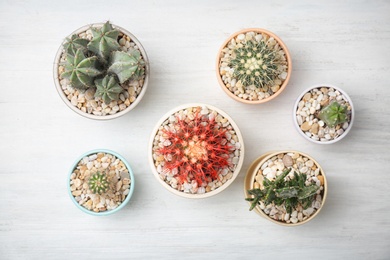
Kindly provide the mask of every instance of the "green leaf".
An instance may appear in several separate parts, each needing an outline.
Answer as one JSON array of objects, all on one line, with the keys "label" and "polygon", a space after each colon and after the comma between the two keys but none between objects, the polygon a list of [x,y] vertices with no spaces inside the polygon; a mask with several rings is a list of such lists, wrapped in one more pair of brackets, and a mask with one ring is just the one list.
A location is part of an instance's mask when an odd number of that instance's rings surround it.
[{"label": "green leaf", "polygon": [[299,187],[286,187],[284,188],[278,189],[274,192],[276,192],[276,196],[280,198],[285,199],[295,197],[297,197],[299,191]]},{"label": "green leaf", "polygon": [[320,187],[316,185],[310,185],[312,186],[307,186],[300,190],[300,192],[298,194],[298,199],[304,199],[309,197],[313,195],[318,191]]}]

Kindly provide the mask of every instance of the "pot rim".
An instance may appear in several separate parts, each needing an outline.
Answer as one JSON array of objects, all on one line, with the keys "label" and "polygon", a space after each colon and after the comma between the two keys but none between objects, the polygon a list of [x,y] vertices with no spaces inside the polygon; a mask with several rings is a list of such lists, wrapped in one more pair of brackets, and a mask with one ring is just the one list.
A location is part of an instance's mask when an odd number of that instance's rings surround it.
[{"label": "pot rim", "polygon": [[65,94],[62,89],[59,78],[58,69],[60,59],[63,52],[63,45],[66,41],[66,39],[74,34],[77,34],[87,30],[92,27],[101,27],[105,23],[94,23],[83,26],[74,31],[63,40],[58,49],[55,58],[53,66],[53,77],[56,88],[57,91],[64,103],[72,110],[78,114],[82,116],[90,119],[99,120],[109,120],[120,117],[127,113],[137,106],[145,94],[147,88],[149,83],[149,79],[150,69],[149,60],[145,50],[140,41],[131,33],[125,29],[112,23],[113,27],[131,38],[132,41],[138,46],[142,56],[145,62],[145,77],[143,86],[141,91],[134,102],[124,110],[116,113],[112,115],[99,116],[83,112],[79,109],[71,104],[71,103],[67,98]]},{"label": "pot rim", "polygon": [[[214,106],[202,103],[189,103],[180,105],[170,110],[161,117],[155,126],[150,136],[148,147],[148,155],[149,163],[151,167],[153,174],[160,184],[169,191],[179,196],[186,198],[196,199],[200,199],[210,197],[218,194],[224,190],[231,185],[236,178],[240,172],[241,168],[243,164],[245,152],[245,147],[242,135],[238,126],[228,114],[218,108],[214,107]],[[234,172],[232,177],[221,186],[216,189],[212,191],[201,194],[194,194],[186,193],[177,190],[173,188],[162,180],[159,173],[154,165],[153,152],[153,142],[159,128],[165,120],[166,120],[173,114],[178,111],[191,107],[199,107],[197,106],[203,107],[204,106],[208,108],[217,112],[227,119],[232,126],[235,131],[239,141],[241,145],[240,152],[239,161]]]},{"label": "pot rim", "polygon": [[[343,90],[341,88],[334,85],[332,84],[326,83],[324,84],[316,84],[306,89],[299,95],[294,104],[293,111],[293,117],[292,115],[294,125],[296,130],[300,133],[299,134],[307,140],[317,144],[324,144],[326,145],[335,143],[343,139],[350,131],[352,127],[354,122],[355,116],[354,106],[352,100],[348,94]],[[344,130],[343,134],[338,137],[335,139],[328,141],[324,142],[319,140],[319,141],[313,139],[307,136],[300,128],[297,121],[296,116],[296,112],[298,107],[298,103],[299,103],[303,96],[311,90],[316,88],[320,88],[322,87],[326,87],[333,88],[341,93],[347,100],[350,104],[351,108],[351,119],[349,123],[348,128]]]},{"label": "pot rim", "polygon": [[[130,200],[133,194],[134,190],[135,183],[134,174],[132,169],[130,165],[126,159],[118,153],[108,149],[95,149],[84,153],[76,159],[69,171],[67,181],[67,185],[68,193],[72,201],[76,206],[78,208],[85,213],[96,216],[106,216],[115,213],[123,208]],[[129,172],[130,179],[131,181],[130,190],[125,199],[118,207],[112,210],[105,211],[101,212],[95,212],[87,209],[80,205],[75,199],[70,189],[70,183],[71,175],[73,171],[77,166],[80,161],[85,157],[97,153],[102,153],[111,154],[118,158],[124,163]]]},{"label": "pot rim", "polygon": [[[281,94],[286,87],[291,77],[292,71],[292,62],[290,53],[287,47],[281,39],[276,35],[274,33],[262,28],[247,28],[238,31],[234,33],[227,38],[219,49],[217,56],[216,63],[216,69],[217,79],[220,86],[226,94],[235,100],[247,104],[259,104],[267,102],[275,98]],[[279,44],[285,52],[286,57],[288,65],[287,72],[287,77],[283,82],[280,88],[276,93],[269,97],[264,99],[253,101],[247,100],[240,98],[233,93],[228,90],[224,82],[223,82],[219,67],[221,56],[220,55],[222,51],[231,40],[233,38],[242,33],[253,32],[251,31],[264,33],[274,38]]]},{"label": "pot rim", "polygon": [[[256,174],[263,163],[273,156],[283,153],[298,153],[303,156],[308,158],[314,162],[318,167],[322,176],[324,177],[324,183],[323,187],[324,187],[322,199],[321,203],[321,207],[314,212],[310,217],[303,221],[295,223],[290,223],[290,224],[272,219],[260,209],[258,205],[254,208],[255,212],[261,216],[274,223],[284,226],[289,226],[289,227],[302,225],[308,222],[314,218],[321,211],[324,206],[327,196],[328,187],[327,180],[325,173],[323,169],[319,163],[311,156],[305,153],[295,150],[284,150],[280,151],[273,151],[267,152],[263,154],[252,162],[252,163],[248,169],[244,182],[244,194],[246,199],[250,196],[247,191],[249,189],[253,189],[254,182]],[[248,203],[250,206],[251,204],[249,201]]]}]

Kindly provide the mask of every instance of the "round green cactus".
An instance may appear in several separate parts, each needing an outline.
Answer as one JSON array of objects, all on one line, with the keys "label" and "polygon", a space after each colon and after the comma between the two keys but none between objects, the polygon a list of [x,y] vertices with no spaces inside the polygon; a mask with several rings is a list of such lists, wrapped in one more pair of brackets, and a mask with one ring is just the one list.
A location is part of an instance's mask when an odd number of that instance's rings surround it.
[{"label": "round green cactus", "polygon": [[106,62],[109,56],[112,51],[120,50],[120,46],[117,40],[120,31],[114,29],[111,24],[107,21],[100,29],[92,28],[91,29],[93,35],[93,39],[89,42],[87,46],[90,51],[96,54],[101,58],[103,62]]},{"label": "round green cactus", "polygon": [[112,76],[107,75],[102,79],[97,79],[95,80],[96,90],[95,96],[100,97],[101,97],[106,104],[110,104],[109,103],[114,100],[117,100],[119,95],[122,91],[123,90],[116,81],[114,77]]},{"label": "round green cactus", "polygon": [[78,36],[75,34],[74,33],[71,37],[66,39],[67,40],[65,44],[64,42],[64,48],[68,54],[72,55],[74,56],[79,48],[80,49],[84,52],[87,50],[87,46],[89,42],[87,39],[83,39]]},{"label": "round green cactus", "polygon": [[107,192],[109,188],[109,184],[107,178],[107,177],[105,174],[98,172],[93,175],[90,178],[88,182],[89,188],[93,193],[97,194],[101,194]]},{"label": "round green cactus", "polygon": [[333,101],[332,103],[322,108],[318,116],[324,123],[330,127],[333,127],[337,125],[348,121],[348,111],[346,106],[340,105],[337,101]]},{"label": "round green cactus", "polygon": [[94,86],[93,81],[95,77],[101,74],[101,71],[97,69],[97,57],[91,57],[87,58],[83,53],[82,49],[77,49],[77,50],[74,56],[68,53],[66,62],[65,67],[65,72],[61,74],[62,77],[69,79],[71,86],[77,89],[81,90],[85,90],[92,86]]},{"label": "round green cactus", "polygon": [[144,64],[140,52],[135,50],[130,54],[125,52],[117,51],[112,52],[110,59],[111,65],[108,69],[108,73],[114,73],[118,77],[120,84],[124,83],[127,79],[133,78],[138,79],[143,72],[142,68]]},{"label": "round green cactus", "polygon": [[233,57],[230,61],[229,66],[235,69],[233,75],[245,86],[253,85],[257,87],[266,87],[271,86],[279,74],[278,67],[280,64],[279,54],[268,43],[263,37],[260,41],[253,40],[249,40],[245,43],[240,43],[234,51]]}]

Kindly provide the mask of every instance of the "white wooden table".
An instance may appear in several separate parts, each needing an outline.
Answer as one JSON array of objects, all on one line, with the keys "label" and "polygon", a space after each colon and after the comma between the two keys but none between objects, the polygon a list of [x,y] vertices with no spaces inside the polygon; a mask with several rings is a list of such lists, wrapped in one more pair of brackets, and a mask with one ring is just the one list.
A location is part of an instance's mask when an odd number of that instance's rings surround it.
[{"label": "white wooden table", "polygon": [[[390,88],[388,79],[390,71],[390,1],[245,1],[149,1],[33,1],[0,1],[0,120],[0,259],[104,259],[223,259],[390,259],[390,175],[389,171],[390,151]],[[149,56],[151,65],[151,83],[141,103],[127,115],[113,121],[99,122],[83,118],[65,106],[56,92],[52,77],[52,65],[57,48],[66,35],[86,24],[108,20],[129,30],[141,41]],[[153,126],[165,112],[178,105],[191,102],[204,102],[218,107],[231,115],[242,131],[246,145],[246,157],[240,175],[230,187],[217,196],[202,200],[189,200],[178,197],[165,190],[153,176],[147,161],[147,145]],[[252,161],[267,150],[295,149],[313,155],[325,169],[329,184],[328,201],[319,215],[312,221],[300,227],[288,228],[276,225],[248,211],[248,204],[244,201],[243,184],[246,171]],[[280,36],[289,48],[293,59],[293,73],[290,83],[282,95],[268,103],[255,106],[240,104],[229,98],[218,86],[214,66],[218,48],[230,34],[247,27],[264,27]],[[93,217],[82,212],[73,205],[67,193],[67,174],[72,163],[80,154],[96,148],[109,148],[121,154],[132,164],[137,183],[131,202],[121,211],[109,217]],[[356,117],[354,128],[344,140],[330,146],[320,146],[304,140],[295,130],[291,119],[293,103],[300,92],[312,84],[328,82],[339,86],[349,93],[355,105]]]}]

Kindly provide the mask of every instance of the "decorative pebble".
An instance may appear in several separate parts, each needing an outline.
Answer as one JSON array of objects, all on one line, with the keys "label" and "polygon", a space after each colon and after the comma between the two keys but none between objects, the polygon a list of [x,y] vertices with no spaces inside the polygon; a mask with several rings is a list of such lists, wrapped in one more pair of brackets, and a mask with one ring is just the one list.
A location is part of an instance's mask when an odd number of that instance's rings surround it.
[{"label": "decorative pebble", "polygon": [[310,131],[312,132],[310,133],[317,134],[319,129],[319,124],[315,123],[311,126]]},{"label": "decorative pebble", "polygon": [[311,127],[309,123],[310,122],[305,121],[301,126],[300,128],[304,131],[309,131],[307,130],[311,129]]},{"label": "decorative pebble", "polygon": [[286,154],[283,156],[283,163],[285,167],[289,167],[293,165],[293,161],[291,157],[292,156],[290,156]]}]

